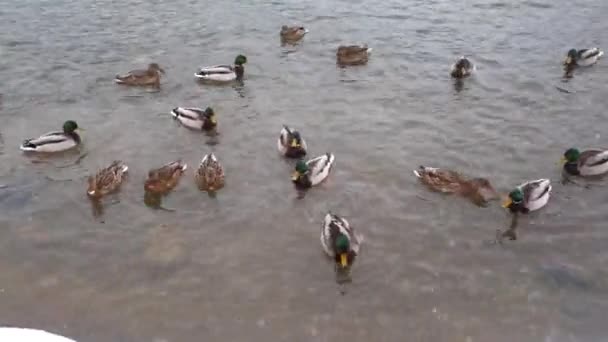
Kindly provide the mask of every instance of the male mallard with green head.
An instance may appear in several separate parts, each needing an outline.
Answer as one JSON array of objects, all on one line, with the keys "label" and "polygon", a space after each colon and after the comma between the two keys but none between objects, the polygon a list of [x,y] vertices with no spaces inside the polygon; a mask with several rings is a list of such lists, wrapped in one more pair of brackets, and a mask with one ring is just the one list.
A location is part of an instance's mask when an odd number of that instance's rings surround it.
[{"label": "male mallard with green head", "polygon": [[133,70],[125,74],[121,75],[116,75],[115,82],[119,84],[134,86],[154,86],[159,87],[160,83],[161,73],[164,74],[164,70],[156,63],[150,63],[147,69],[143,70]]},{"label": "male mallard with green head", "polygon": [[596,63],[601,56],[603,55],[603,51],[596,47],[595,48],[585,49],[580,50],[572,49],[568,51],[565,61],[563,63],[567,69],[576,66],[590,66]]},{"label": "male mallard with green head", "polygon": [[320,239],[323,249],[327,255],[335,261],[338,270],[348,270],[353,264],[360,251],[360,246],[364,238],[355,232],[354,228],[350,226],[349,222],[345,219],[330,212],[325,216],[321,230],[321,235]]},{"label": "male mallard with green head", "polygon": [[288,158],[301,158],[305,156],[307,152],[307,146],[305,140],[301,136],[299,132],[295,130],[291,130],[288,126],[284,125],[277,142],[277,146],[280,153],[284,156]]},{"label": "male mallard with green head", "polygon": [[413,172],[420,180],[424,184],[432,190],[444,193],[455,193],[467,198],[479,206],[485,206],[491,200],[498,198],[499,195],[487,179],[483,178],[478,178],[470,179],[466,178],[454,171],[421,166]]},{"label": "male mallard with green head", "polygon": [[67,150],[77,146],[81,143],[81,139],[77,131],[79,128],[76,122],[72,120],[68,120],[63,125],[63,132],[53,132],[47,133],[37,138],[29,139],[25,140],[20,147],[21,151],[34,152],[59,152]]},{"label": "male mallard with green head", "polygon": [[198,187],[201,191],[207,191],[212,192],[221,189],[224,185],[225,177],[223,168],[214,154],[211,153],[204,156],[199,166],[195,175],[195,180]]},{"label": "male mallard with green head", "polygon": [[89,177],[88,184],[87,195],[93,199],[98,199],[110,193],[118,191],[125,177],[128,167],[127,165],[120,161],[114,161],[111,165],[98,171],[96,175]]},{"label": "male mallard with green head", "polygon": [[199,79],[207,81],[226,82],[230,82],[236,80],[242,80],[244,73],[244,66],[247,62],[247,57],[243,55],[238,55],[235,59],[234,66],[226,65],[219,65],[208,67],[201,67],[197,73],[195,73],[195,77]]},{"label": "male mallard with green head", "polygon": [[312,159],[306,162],[302,160],[300,160],[296,163],[295,170],[292,175],[292,181],[297,188],[302,189],[306,189],[319,184],[327,179],[331,170],[335,160],[335,156],[330,153],[326,153],[326,154]]},{"label": "male mallard with green head", "polygon": [[526,182],[518,186],[508,194],[508,197],[503,204],[503,208],[508,208],[513,213],[526,213],[538,210],[545,206],[549,199],[552,188],[549,179],[540,179]]},{"label": "male mallard with green head", "polygon": [[288,42],[296,42],[304,37],[305,34],[309,31],[302,26],[294,26],[290,27],[286,25],[283,25],[280,32],[280,36],[283,41]]},{"label": "male mallard with green head", "polygon": [[156,194],[165,194],[175,188],[179,182],[187,167],[187,165],[180,160],[176,160],[156,169],[150,170],[147,178],[144,184],[145,191]]},{"label": "male mallard with green head", "polygon": [[349,46],[339,46],[336,55],[337,59],[337,63],[342,66],[353,65],[360,65],[368,63],[369,55],[372,50],[365,45],[361,46],[357,45],[351,45]]},{"label": "male mallard with green head", "polygon": [[215,129],[217,125],[217,121],[216,116],[214,111],[211,107],[207,107],[204,111],[200,108],[192,108],[176,107],[169,113],[183,125],[191,129],[208,131]]},{"label": "male mallard with green head", "polygon": [[608,150],[592,149],[581,152],[575,148],[571,148],[566,150],[561,160],[563,164],[563,168],[568,174],[576,176],[596,176],[608,173]]}]

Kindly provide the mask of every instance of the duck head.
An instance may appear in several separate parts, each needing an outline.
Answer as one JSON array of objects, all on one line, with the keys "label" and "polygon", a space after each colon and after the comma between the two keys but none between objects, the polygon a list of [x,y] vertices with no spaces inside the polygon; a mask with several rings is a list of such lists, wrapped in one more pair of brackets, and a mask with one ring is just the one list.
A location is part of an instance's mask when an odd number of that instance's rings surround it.
[{"label": "duck head", "polygon": [[335,257],[335,261],[343,270],[349,266],[350,242],[347,236],[341,233],[336,238],[334,242],[334,249],[336,253]]},{"label": "duck head", "polygon": [[217,119],[214,111],[211,107],[207,107],[204,112],[204,116],[213,124],[217,124]]},{"label": "duck head", "polygon": [[565,151],[560,161],[563,166],[563,169],[568,173],[572,175],[579,175],[580,173],[578,167],[578,163],[580,156],[580,151],[575,148],[570,148]]},{"label": "duck head", "polygon": [[295,170],[292,175],[292,181],[296,182],[309,171],[309,168],[306,162],[302,160],[300,160],[296,163]]},{"label": "duck head", "polygon": [[91,198],[95,199],[101,197],[101,193],[98,188],[95,176],[89,176],[88,180],[88,184],[87,195]]},{"label": "duck head", "polygon": [[523,203],[524,195],[522,190],[518,188],[516,188],[509,193],[507,198],[506,200],[502,205],[503,207],[509,209],[512,213],[520,211],[524,208]]},{"label": "duck head", "polygon": [[150,63],[148,67],[148,71],[155,72],[159,72],[163,74],[165,74],[164,68],[163,70],[157,63]]},{"label": "duck head", "polygon": [[575,64],[576,62],[577,54],[577,50],[575,49],[570,49],[567,54],[567,56],[563,64],[567,66],[570,66]]},{"label": "duck head", "polygon": [[65,121],[62,128],[64,133],[69,134],[73,133],[78,130],[79,130],[79,128],[76,122],[72,120],[68,120],[66,121]]}]

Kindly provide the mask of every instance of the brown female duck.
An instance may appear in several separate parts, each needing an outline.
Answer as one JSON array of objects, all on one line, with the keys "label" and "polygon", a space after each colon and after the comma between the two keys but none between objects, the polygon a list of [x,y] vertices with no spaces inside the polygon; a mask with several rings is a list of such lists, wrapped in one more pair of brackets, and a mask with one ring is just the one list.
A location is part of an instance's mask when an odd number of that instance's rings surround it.
[{"label": "brown female duck", "polygon": [[224,173],[223,168],[213,153],[204,156],[201,162],[195,175],[195,180],[198,187],[201,191],[207,191],[212,192],[218,190],[224,186],[224,181],[225,177]]},{"label": "brown female duck", "polygon": [[438,169],[429,167],[420,166],[414,173],[420,180],[424,184],[432,190],[444,193],[456,193],[467,198],[479,206],[485,206],[489,200],[497,199],[499,195],[487,179],[483,178],[467,179],[455,171]]},{"label": "brown female duck", "polygon": [[148,177],[144,184],[145,191],[156,194],[166,194],[174,188],[176,187],[181,177],[187,168],[186,164],[181,162],[181,160],[177,160],[169,163],[159,168],[155,169],[149,171]]},{"label": "brown female duck", "polygon": [[100,198],[119,189],[124,179],[125,174],[129,167],[120,161],[114,161],[111,165],[101,170],[94,176],[90,176],[88,180],[88,186],[87,195],[94,199]]},{"label": "brown female duck", "polygon": [[133,70],[123,75],[116,75],[115,80],[116,83],[121,84],[133,86],[152,86],[159,87],[160,83],[161,73],[164,74],[164,70],[156,63],[151,63],[146,70]]},{"label": "brown female duck", "polygon": [[368,63],[369,53],[373,50],[365,46],[351,45],[349,46],[340,46],[338,49],[336,54],[337,58],[337,63],[342,66],[351,65],[360,65]]},{"label": "brown female duck", "polygon": [[290,27],[286,25],[283,25],[280,32],[280,36],[282,41],[289,42],[296,42],[303,38],[309,31],[302,26],[294,26]]}]

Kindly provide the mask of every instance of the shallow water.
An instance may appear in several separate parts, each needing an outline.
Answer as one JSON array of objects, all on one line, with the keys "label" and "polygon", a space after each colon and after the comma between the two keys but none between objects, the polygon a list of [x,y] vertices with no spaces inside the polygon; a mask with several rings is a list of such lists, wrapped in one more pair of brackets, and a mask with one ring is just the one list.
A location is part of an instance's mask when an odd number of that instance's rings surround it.
[{"label": "shallow water", "polygon": [[[121,1],[0,1],[0,117],[0,324],[47,329],[85,342],[132,341],[242,341],[600,341],[608,336],[607,212],[606,181],[595,182],[591,188],[560,184],[559,156],[567,147],[606,147],[607,60],[562,83],[560,63],[569,47],[608,46],[606,38],[608,7],[604,1],[401,1]],[[472,176],[487,176],[503,193],[523,181],[542,177],[553,179],[553,197],[546,208],[521,220],[520,240],[500,246],[489,244],[497,228],[507,228],[510,219],[497,204],[482,209],[458,198],[429,193],[410,172],[420,164],[451,168]],[[308,142],[311,157],[331,150],[337,157],[330,181],[299,199],[289,181],[292,164],[276,155],[276,138],[283,123],[300,130]],[[328,209],[345,216],[366,238],[345,296],[340,295],[332,267],[322,254],[318,236],[321,219]],[[22,139],[57,129],[65,119],[75,119],[85,129],[83,149],[48,158],[23,155],[17,148]],[[189,172],[162,205],[175,212],[153,210],[143,204],[143,181],[149,169],[179,157],[190,164]],[[103,216],[95,218],[85,194],[87,175],[119,158],[130,165],[130,176],[119,194],[105,199]],[[231,62],[239,52],[248,56],[244,87],[199,85],[192,79],[197,66]],[[218,112],[220,135],[214,138],[179,127],[167,114],[173,106],[211,106]],[[226,168],[226,186],[213,199],[195,189],[192,172],[202,156],[213,150]],[[168,71],[160,92],[116,86],[112,81],[114,74],[141,67],[154,60]],[[335,66],[335,48],[341,43],[367,42],[374,50],[367,66],[342,69]],[[458,86],[448,76],[449,64],[464,53],[477,63],[477,75]],[[283,23],[302,23],[311,31],[300,45],[281,47],[277,34]]]}]

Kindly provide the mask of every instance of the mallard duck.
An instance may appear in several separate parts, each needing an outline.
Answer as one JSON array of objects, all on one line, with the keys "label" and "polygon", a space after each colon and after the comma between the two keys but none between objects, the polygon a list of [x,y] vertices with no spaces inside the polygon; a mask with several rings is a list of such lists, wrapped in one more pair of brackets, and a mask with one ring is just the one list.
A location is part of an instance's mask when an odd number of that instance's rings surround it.
[{"label": "mallard duck", "polygon": [[575,148],[569,148],[564,154],[562,158],[563,167],[566,172],[571,175],[582,176],[595,176],[604,174],[608,172],[608,150],[600,150],[598,149],[586,150],[582,152]]},{"label": "mallard duck", "polygon": [[25,140],[20,147],[21,151],[36,152],[59,152],[67,150],[77,146],[81,143],[81,139],[77,132],[79,128],[76,122],[72,120],[68,120],[63,125],[63,132],[49,132],[37,138],[29,139]]},{"label": "mallard duck", "polygon": [[220,82],[230,82],[238,79],[242,79],[244,74],[244,67],[243,65],[247,63],[247,58],[243,55],[238,55],[235,59],[234,66],[224,65],[219,65],[208,67],[201,67],[195,75],[198,79]]},{"label": "mallard duck", "polygon": [[121,84],[135,86],[160,86],[161,73],[164,74],[164,70],[156,63],[151,63],[146,70],[133,70],[123,75],[116,75],[115,80],[116,83]]},{"label": "mallard duck", "polygon": [[178,184],[179,180],[187,168],[186,164],[181,162],[181,160],[177,160],[169,163],[157,169],[150,170],[147,179],[144,184],[145,191],[153,193],[163,194],[169,192]]},{"label": "mallard duck", "polygon": [[301,158],[305,156],[307,152],[307,146],[305,140],[301,136],[299,132],[295,130],[291,130],[288,126],[284,125],[281,131],[280,136],[277,142],[277,146],[280,153],[284,156],[290,158]]},{"label": "mallard duck", "polygon": [[355,232],[354,228],[350,226],[349,222],[345,219],[330,212],[326,214],[321,230],[321,235],[320,239],[323,249],[327,255],[335,261],[336,265],[342,269],[346,269],[351,267],[359,253],[363,237]]},{"label": "mallard duck", "polygon": [[461,56],[458,61],[452,65],[451,69],[450,74],[453,78],[464,78],[470,76],[474,70],[474,66],[472,62],[464,56]]},{"label": "mallard duck", "polygon": [[507,198],[503,205],[504,208],[508,208],[513,213],[526,213],[540,209],[546,205],[549,199],[552,188],[549,179],[539,179],[537,180],[529,181],[522,184],[517,187],[509,193]]},{"label": "mallard duck", "polygon": [[324,181],[328,177],[334,163],[335,159],[334,155],[330,153],[326,153],[326,154],[315,158],[305,162],[303,160],[299,160],[295,166],[295,170],[292,175],[292,181],[297,188],[305,189],[319,184]]},{"label": "mallard duck", "polygon": [[298,26],[288,27],[287,25],[283,25],[280,32],[281,39],[285,41],[291,42],[295,42],[299,40],[304,37],[305,34],[309,32],[309,31],[302,26]]},{"label": "mallard duck", "polygon": [[111,165],[101,170],[94,176],[90,176],[88,180],[88,186],[87,195],[92,198],[100,198],[119,189],[123,181],[128,168],[122,161],[114,161]]},{"label": "mallard duck", "polygon": [[175,107],[170,113],[173,117],[186,127],[197,130],[203,130],[208,131],[214,129],[217,125],[217,121],[215,113],[212,108],[208,107],[204,110],[197,108],[191,108]]},{"label": "mallard duck", "polygon": [[589,66],[595,64],[598,60],[603,54],[603,51],[596,47],[597,48],[584,49],[580,50],[572,49],[568,51],[567,56],[563,64],[567,67],[576,66]]},{"label": "mallard duck", "polygon": [[373,49],[367,47],[366,45],[361,46],[355,45],[350,46],[339,46],[336,54],[337,58],[337,63],[342,66],[351,65],[359,65],[364,64],[368,62],[369,55]]},{"label": "mallard duck", "polygon": [[59,335],[58,335],[47,332],[42,330],[22,328],[10,327],[0,327],[0,341],[5,342],[77,342],[73,340]]},{"label": "mallard duck", "polygon": [[487,179],[481,178],[468,179],[454,171],[428,167],[420,166],[419,169],[413,171],[420,181],[432,190],[444,193],[456,193],[469,199],[476,204],[480,206],[485,206],[490,200],[500,197]]},{"label": "mallard duck", "polygon": [[201,191],[214,191],[218,190],[224,186],[224,177],[225,179],[224,171],[221,165],[214,154],[212,153],[204,156],[201,162],[195,175],[195,179],[198,186]]}]

